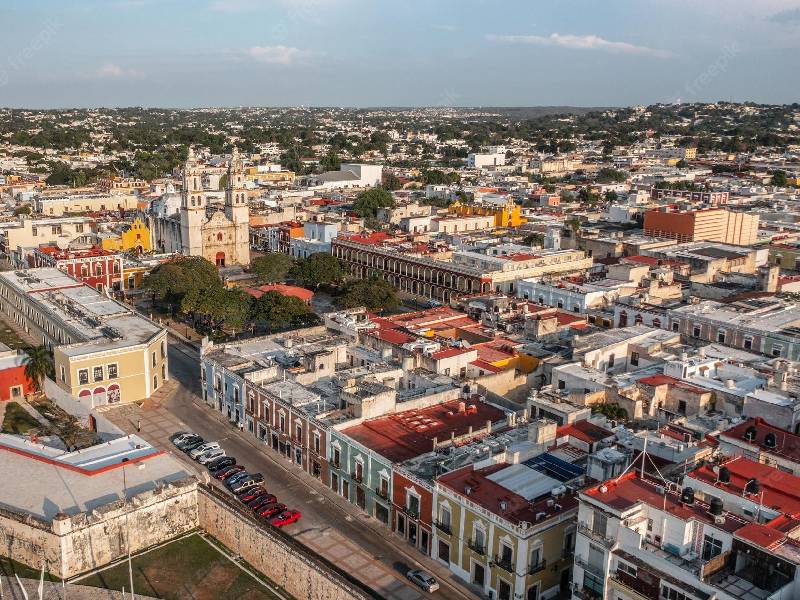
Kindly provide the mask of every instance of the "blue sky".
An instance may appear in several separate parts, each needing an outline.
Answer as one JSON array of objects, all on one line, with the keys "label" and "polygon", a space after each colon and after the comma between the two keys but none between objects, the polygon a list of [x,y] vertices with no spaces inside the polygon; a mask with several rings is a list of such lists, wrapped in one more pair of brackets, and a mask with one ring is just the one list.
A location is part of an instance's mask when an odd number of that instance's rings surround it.
[{"label": "blue sky", "polygon": [[3,0],[0,4],[0,106],[58,107],[75,106],[216,106],[267,105],[384,106],[439,105],[443,106],[626,105],[657,102],[732,99],[738,101],[791,102],[800,100],[800,0],[118,0]]}]

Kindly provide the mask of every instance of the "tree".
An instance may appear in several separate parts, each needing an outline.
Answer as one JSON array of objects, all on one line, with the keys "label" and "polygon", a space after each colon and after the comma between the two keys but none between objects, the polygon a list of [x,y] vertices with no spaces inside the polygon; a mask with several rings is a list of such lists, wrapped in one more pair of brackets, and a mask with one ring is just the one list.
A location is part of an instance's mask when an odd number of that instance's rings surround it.
[{"label": "tree", "polygon": [[581,189],[578,195],[579,200],[584,203],[595,204],[600,200],[600,195],[596,192],[587,187]]},{"label": "tree", "polygon": [[250,270],[258,276],[259,282],[264,283],[284,282],[289,272],[295,264],[293,258],[288,255],[280,253],[274,253],[255,258],[251,263]]},{"label": "tree", "polygon": [[541,233],[535,232],[529,234],[523,238],[522,243],[526,245],[537,246],[544,246],[544,235]]},{"label": "tree", "polygon": [[389,191],[394,191],[399,189],[403,186],[400,180],[397,176],[390,172],[386,172],[383,176],[382,181],[382,187]]},{"label": "tree", "polygon": [[180,307],[182,312],[192,316],[196,322],[199,318],[212,332],[225,325],[234,329],[243,329],[250,311],[251,298],[240,289],[229,290],[220,285],[209,289],[193,288],[183,296]]},{"label": "tree", "polygon": [[618,199],[618,195],[616,191],[612,190],[606,190],[603,197],[606,202],[612,203],[617,201]]},{"label": "tree", "polygon": [[184,295],[191,290],[206,290],[222,286],[216,267],[208,261],[201,257],[182,257],[159,265],[144,278],[143,289],[149,292],[155,300],[172,303],[180,303]]},{"label": "tree", "polygon": [[625,172],[616,169],[604,167],[600,169],[597,174],[596,179],[597,183],[622,183],[626,181],[628,176]]},{"label": "tree", "polygon": [[380,187],[376,187],[360,193],[357,197],[353,207],[354,211],[361,217],[376,216],[377,208],[393,208],[395,205],[394,198],[390,192]]},{"label": "tree", "polygon": [[623,422],[628,420],[628,415],[627,411],[616,403],[600,403],[592,406],[592,412],[602,414],[610,419]]},{"label": "tree", "polygon": [[25,351],[27,355],[24,360],[25,368],[25,375],[30,381],[33,387],[37,390],[42,390],[43,384],[45,378],[54,376],[54,368],[50,352],[44,344],[36,347],[27,347]]},{"label": "tree", "polygon": [[291,325],[296,326],[300,325],[306,326],[315,324],[319,322],[319,318],[306,303],[296,297],[284,295],[276,291],[269,291],[253,301],[250,307],[249,318],[255,324],[264,326],[271,330],[278,330],[283,329]]},{"label": "tree", "polygon": [[349,282],[343,292],[337,299],[337,304],[344,308],[353,308],[363,306],[372,311],[395,310],[399,305],[395,288],[388,282],[375,276],[365,279]]},{"label": "tree", "polygon": [[789,184],[787,176],[785,171],[779,170],[772,171],[771,185],[778,187],[787,187]]},{"label": "tree", "polygon": [[338,154],[335,149],[331,148],[328,152],[326,156],[321,159],[319,164],[323,172],[326,171],[335,171],[340,169],[341,161]]},{"label": "tree", "polygon": [[289,276],[293,279],[305,285],[317,287],[321,285],[338,285],[344,280],[344,272],[341,264],[337,258],[327,253],[315,253],[304,259],[299,260],[291,270]]}]

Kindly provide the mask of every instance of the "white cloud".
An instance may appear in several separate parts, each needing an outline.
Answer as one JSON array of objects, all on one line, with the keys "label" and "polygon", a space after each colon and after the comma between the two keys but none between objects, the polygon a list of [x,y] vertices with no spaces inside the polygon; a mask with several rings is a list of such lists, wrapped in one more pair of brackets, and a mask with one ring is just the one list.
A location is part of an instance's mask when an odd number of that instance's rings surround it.
[{"label": "white cloud", "polygon": [[486,34],[486,39],[490,41],[514,44],[524,44],[546,46],[553,46],[584,50],[596,50],[619,53],[665,58],[673,55],[667,51],[633,44],[626,42],[611,41],[595,35],[574,35],[553,33],[548,36],[532,35],[508,35]]},{"label": "white cloud", "polygon": [[139,79],[144,77],[144,74],[140,71],[133,69],[126,69],[114,63],[106,63],[93,73],[94,78],[103,79],[119,79],[126,78]]},{"label": "white cloud", "polygon": [[246,54],[256,61],[268,64],[281,65],[290,65],[304,62],[308,60],[312,53],[310,51],[282,45],[275,45],[273,46],[255,46],[246,50]]}]

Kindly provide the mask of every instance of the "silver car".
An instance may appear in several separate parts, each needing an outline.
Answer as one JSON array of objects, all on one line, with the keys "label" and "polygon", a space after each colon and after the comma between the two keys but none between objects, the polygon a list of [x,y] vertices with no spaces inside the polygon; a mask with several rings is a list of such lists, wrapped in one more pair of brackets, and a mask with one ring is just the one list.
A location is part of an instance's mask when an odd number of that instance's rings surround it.
[{"label": "silver car", "polygon": [[219,442],[207,442],[190,451],[189,454],[191,458],[196,460],[199,456],[211,450],[219,449],[220,447]]},{"label": "silver car", "polygon": [[225,451],[219,448],[210,450],[209,450],[197,457],[197,461],[201,464],[206,464],[218,458],[226,456]]},{"label": "silver car", "polygon": [[433,575],[426,571],[422,570],[411,570],[407,572],[407,578],[413,583],[419,587],[424,591],[431,593],[439,590],[439,585]]}]

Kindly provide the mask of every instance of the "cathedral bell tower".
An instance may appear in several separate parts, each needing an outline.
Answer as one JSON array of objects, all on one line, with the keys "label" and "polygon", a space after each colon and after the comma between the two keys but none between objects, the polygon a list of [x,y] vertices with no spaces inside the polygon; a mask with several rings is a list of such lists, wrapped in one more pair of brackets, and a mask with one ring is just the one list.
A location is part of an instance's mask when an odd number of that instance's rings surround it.
[{"label": "cathedral bell tower", "polygon": [[180,221],[181,227],[181,250],[184,255],[191,256],[202,255],[202,225],[205,220],[205,199],[202,187],[201,174],[193,151],[190,147],[183,171],[183,185],[181,195]]},{"label": "cathedral bell tower", "polygon": [[250,262],[249,253],[249,208],[243,166],[237,147],[234,147],[227,172],[227,182],[225,192],[225,215],[235,226],[235,254],[234,263],[247,266]]}]

